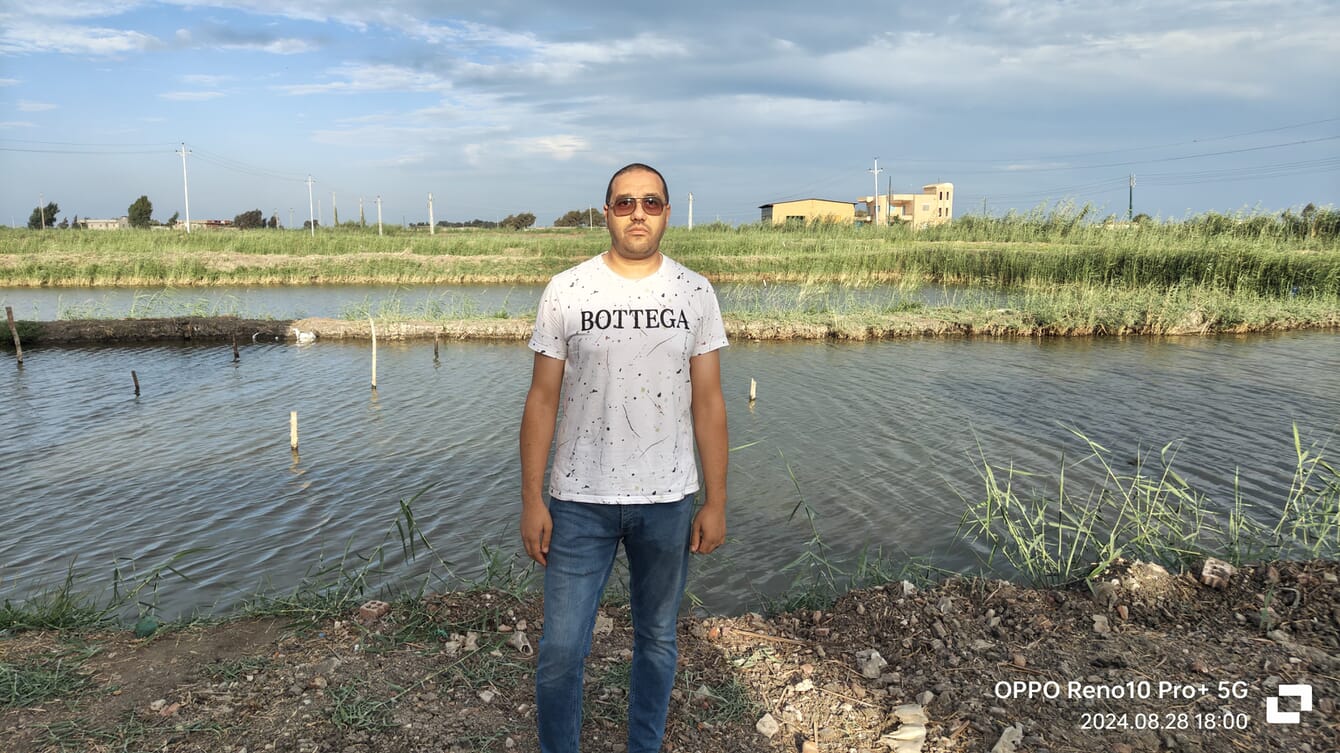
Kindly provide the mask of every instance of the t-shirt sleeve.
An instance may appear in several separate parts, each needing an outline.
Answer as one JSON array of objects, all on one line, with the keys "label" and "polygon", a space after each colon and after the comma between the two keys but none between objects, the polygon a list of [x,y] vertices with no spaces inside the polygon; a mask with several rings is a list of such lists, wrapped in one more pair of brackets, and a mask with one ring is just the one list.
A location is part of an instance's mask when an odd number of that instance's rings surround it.
[{"label": "t-shirt sleeve", "polygon": [[552,280],[542,295],[537,311],[534,329],[528,344],[529,348],[539,354],[560,360],[567,360],[567,342],[565,334],[561,306]]},{"label": "t-shirt sleeve", "polygon": [[695,333],[695,342],[691,356],[697,356],[728,346],[728,341],[717,298],[714,289],[709,285],[704,291],[703,314],[698,320],[698,327]]}]

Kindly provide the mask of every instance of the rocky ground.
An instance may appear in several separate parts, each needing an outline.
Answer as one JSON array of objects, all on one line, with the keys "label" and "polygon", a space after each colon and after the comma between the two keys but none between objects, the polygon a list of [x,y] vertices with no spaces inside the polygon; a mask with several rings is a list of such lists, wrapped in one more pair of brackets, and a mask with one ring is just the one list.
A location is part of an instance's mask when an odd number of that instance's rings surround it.
[{"label": "rocky ground", "polygon": [[[829,609],[772,616],[685,618],[681,623],[681,673],[672,704],[666,751],[986,752],[1157,751],[1340,751],[1340,562],[1257,565],[1209,582],[1142,564],[1120,564],[1093,587],[1037,591],[993,580],[955,578],[925,589],[901,583],[847,594]],[[420,601],[301,626],[270,617],[172,629],[141,639],[127,631],[91,634],[25,632],[0,638],[0,737],[5,751],[343,751],[377,753],[408,751],[534,751],[533,649],[542,630],[538,600],[495,592],[439,594]],[[588,671],[584,751],[622,751],[631,630],[624,607],[603,607]],[[1268,698],[1280,694],[1276,710],[1298,723],[1267,722]],[[1310,686],[1309,704],[1298,687]]]}]

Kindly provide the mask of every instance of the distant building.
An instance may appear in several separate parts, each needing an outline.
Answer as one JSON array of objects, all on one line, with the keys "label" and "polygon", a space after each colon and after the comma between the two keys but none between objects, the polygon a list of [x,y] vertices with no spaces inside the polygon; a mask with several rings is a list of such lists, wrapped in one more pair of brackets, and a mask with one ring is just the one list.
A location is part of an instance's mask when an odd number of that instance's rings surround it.
[{"label": "distant building", "polygon": [[760,206],[762,222],[776,225],[795,223],[807,225],[814,221],[841,224],[853,224],[855,220],[855,203],[812,198],[799,200],[773,203]]},{"label": "distant building", "polygon": [[953,217],[953,183],[935,183],[923,186],[921,194],[886,194],[873,197],[869,196],[861,197],[858,202],[866,204],[872,221],[891,225],[893,220],[910,223],[914,229],[948,223]]},{"label": "distant building", "polygon": [[128,216],[123,216],[117,219],[83,219],[78,222],[82,228],[94,230],[107,230],[124,229],[130,227]]}]

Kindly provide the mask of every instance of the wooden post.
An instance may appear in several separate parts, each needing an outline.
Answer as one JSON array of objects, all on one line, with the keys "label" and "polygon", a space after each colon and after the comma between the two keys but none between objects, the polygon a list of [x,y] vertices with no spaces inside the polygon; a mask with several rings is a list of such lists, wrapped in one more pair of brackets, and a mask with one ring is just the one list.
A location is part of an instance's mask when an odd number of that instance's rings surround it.
[{"label": "wooden post", "polygon": [[751,378],[749,394],[749,402],[752,403],[756,401],[756,381],[752,378]]},{"label": "wooden post", "polygon": [[295,410],[290,412],[290,441],[291,449],[295,454],[298,450],[299,443],[298,434],[298,414]]},{"label": "wooden post", "polygon": [[237,342],[237,337],[235,333],[232,337],[232,346],[233,362],[235,363],[239,362],[240,358]]},{"label": "wooden post", "polygon": [[140,387],[137,375],[134,369],[131,372],[134,385],[134,392],[135,396],[141,396]]},{"label": "wooden post", "polygon": [[435,364],[439,362],[439,347],[440,333],[434,333],[434,362]]},{"label": "wooden post", "polygon": [[21,366],[23,362],[23,358],[20,340],[11,306],[6,306],[6,311],[9,329],[12,336],[16,351],[17,363]]},{"label": "wooden post", "polygon": [[371,389],[375,391],[377,388],[377,368],[376,364],[377,356],[377,343],[375,325],[375,321],[369,316],[372,340],[372,349],[371,370],[372,374],[371,383]]}]

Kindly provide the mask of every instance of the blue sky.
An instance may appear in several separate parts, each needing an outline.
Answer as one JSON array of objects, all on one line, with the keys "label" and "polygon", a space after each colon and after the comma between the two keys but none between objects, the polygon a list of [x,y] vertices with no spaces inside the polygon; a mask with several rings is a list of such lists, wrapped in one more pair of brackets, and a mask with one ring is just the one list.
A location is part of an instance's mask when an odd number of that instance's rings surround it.
[{"label": "blue sky", "polygon": [[1335,0],[1214,0],[1105,2],[984,0],[913,3],[664,2],[470,3],[418,0],[167,0],[54,0],[36,4],[0,0],[0,222],[24,224],[40,198],[59,203],[62,217],[116,217],[143,193],[153,201],[155,220],[184,212],[181,142],[187,144],[191,219],[226,218],[254,208],[300,225],[308,213],[307,175],[328,224],[333,194],[342,220],[356,219],[360,196],[371,221],[380,195],[386,223],[425,221],[431,192],[436,220],[496,219],[527,210],[547,225],[567,210],[601,204],[608,174],[631,160],[656,164],[669,178],[675,225],[686,222],[691,191],[695,221],[754,222],[763,203],[809,197],[852,201],[873,191],[878,157],[880,191],[911,192],[935,180],[956,184],[956,213],[1023,211],[1064,200],[1093,204],[1101,215],[1126,213],[1130,174],[1136,175],[1135,211],[1173,218],[1206,211],[1276,210],[1340,203],[1340,8]]}]

